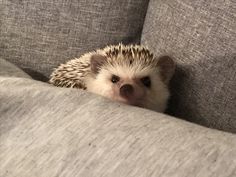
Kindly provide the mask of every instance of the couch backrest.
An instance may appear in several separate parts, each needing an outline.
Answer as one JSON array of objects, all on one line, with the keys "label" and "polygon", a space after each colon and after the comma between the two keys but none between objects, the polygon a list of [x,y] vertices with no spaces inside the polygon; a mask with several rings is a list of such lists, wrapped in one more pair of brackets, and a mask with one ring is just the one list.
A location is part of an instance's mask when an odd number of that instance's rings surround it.
[{"label": "couch backrest", "polygon": [[158,55],[166,54],[172,56],[177,62],[177,71],[172,81],[173,97],[170,110],[174,115],[211,127],[233,132],[236,132],[236,20],[235,12],[236,6],[234,0],[222,1],[198,1],[192,0],[188,1],[184,0],[177,1],[167,0],[150,0],[143,31],[141,43],[146,45]]},{"label": "couch backrest", "polygon": [[18,0],[14,1],[10,0],[4,0],[0,6],[0,57],[8,60],[16,64],[35,77],[49,76],[53,68],[57,66],[61,63],[72,58],[77,57],[84,53],[97,48],[103,47],[108,44],[115,44],[120,42],[127,43],[139,43],[144,20],[148,4],[148,0],[112,0],[106,1],[102,0],[92,1],[79,1],[75,0],[69,1],[58,0],[53,2],[46,0],[36,1],[38,0]]}]

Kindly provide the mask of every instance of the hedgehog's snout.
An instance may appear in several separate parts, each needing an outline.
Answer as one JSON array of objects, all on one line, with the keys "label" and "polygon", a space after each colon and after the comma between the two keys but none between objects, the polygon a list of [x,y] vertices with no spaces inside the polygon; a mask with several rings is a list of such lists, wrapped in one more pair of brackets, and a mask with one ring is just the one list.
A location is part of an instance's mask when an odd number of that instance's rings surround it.
[{"label": "hedgehog's snout", "polygon": [[118,94],[121,100],[126,103],[132,105],[141,105],[142,101],[143,101],[145,96],[145,92],[144,89],[134,82],[130,81],[128,82],[126,82],[120,85],[117,91],[118,91]]},{"label": "hedgehog's snout", "polygon": [[132,85],[130,84],[125,84],[121,86],[120,89],[120,95],[125,98],[128,98],[133,95],[134,91],[134,89]]}]

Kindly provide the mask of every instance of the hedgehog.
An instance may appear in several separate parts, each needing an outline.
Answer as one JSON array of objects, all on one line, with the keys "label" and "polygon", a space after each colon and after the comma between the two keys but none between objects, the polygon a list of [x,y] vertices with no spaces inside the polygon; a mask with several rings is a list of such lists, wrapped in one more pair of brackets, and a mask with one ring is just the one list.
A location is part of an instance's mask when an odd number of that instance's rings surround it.
[{"label": "hedgehog", "polygon": [[167,106],[168,100],[170,96],[169,83],[175,71],[175,63],[173,59],[168,56],[155,57],[153,53],[145,46],[136,44],[125,45],[121,43],[117,45],[112,45],[83,54],[81,57],[70,60],[56,68],[54,70],[50,76],[49,83],[59,87],[65,87],[82,89],[92,93],[97,94],[115,101],[134,106],[145,108],[159,112],[164,112]]}]

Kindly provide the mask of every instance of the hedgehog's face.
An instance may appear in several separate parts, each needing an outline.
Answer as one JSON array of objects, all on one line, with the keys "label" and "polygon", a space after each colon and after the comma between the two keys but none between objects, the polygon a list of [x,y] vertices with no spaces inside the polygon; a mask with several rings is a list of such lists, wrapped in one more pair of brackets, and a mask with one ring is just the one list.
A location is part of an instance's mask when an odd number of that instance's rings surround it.
[{"label": "hedgehog's face", "polygon": [[92,71],[95,76],[93,80],[89,81],[87,87],[89,91],[93,92],[111,99],[112,100],[120,102],[127,104],[146,108],[162,112],[165,110],[166,104],[169,94],[167,86],[167,82],[164,81],[161,75],[160,65],[153,63],[153,65],[143,66],[143,63],[139,62],[139,60],[135,61],[131,64],[132,63],[127,64],[127,62],[121,62],[119,63],[113,62],[112,65],[106,62],[106,58],[99,56],[95,56],[91,61],[91,67]]}]

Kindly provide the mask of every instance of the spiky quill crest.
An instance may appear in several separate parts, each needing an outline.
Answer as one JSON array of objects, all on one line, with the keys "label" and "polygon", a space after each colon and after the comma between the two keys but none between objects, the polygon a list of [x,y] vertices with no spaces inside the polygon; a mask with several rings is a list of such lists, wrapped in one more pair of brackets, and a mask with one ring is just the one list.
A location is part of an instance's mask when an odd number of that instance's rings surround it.
[{"label": "spiky quill crest", "polygon": [[120,44],[116,46],[109,46],[103,49],[107,58],[107,63],[111,65],[115,64],[113,63],[130,65],[133,64],[135,62],[137,62],[143,66],[148,66],[152,64],[153,64],[154,60],[153,55],[146,47],[138,45],[126,45]]},{"label": "spiky quill crest", "polygon": [[69,87],[78,88],[86,90],[86,85],[83,80],[87,75],[91,74],[90,63],[91,56],[97,54],[101,55],[106,57],[106,61],[102,67],[107,67],[117,65],[129,66],[134,65],[138,65],[141,69],[147,67],[155,67],[157,62],[154,57],[152,52],[150,52],[148,48],[140,45],[125,45],[121,43],[118,45],[111,45],[106,47],[102,49],[98,49],[95,51],[87,53],[78,58],[73,59],[64,64],[62,64],[57,68],[53,72],[50,77],[49,83],[59,87]]}]

